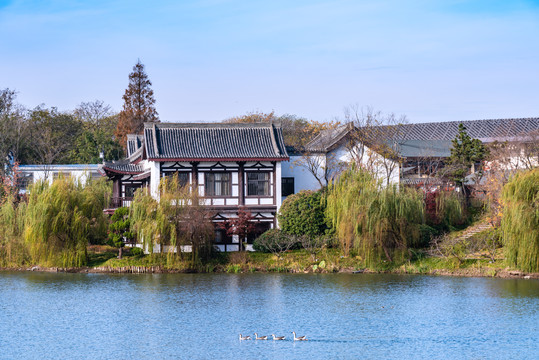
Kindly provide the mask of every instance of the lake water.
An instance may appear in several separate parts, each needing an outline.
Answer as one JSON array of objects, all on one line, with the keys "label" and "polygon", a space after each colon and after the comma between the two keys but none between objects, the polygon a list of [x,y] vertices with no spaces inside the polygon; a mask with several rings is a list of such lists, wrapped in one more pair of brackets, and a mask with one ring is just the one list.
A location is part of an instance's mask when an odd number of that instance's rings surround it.
[{"label": "lake water", "polygon": [[[539,359],[539,280],[528,280],[351,274],[171,274],[139,275],[16,273],[0,273],[0,359],[358,359]],[[286,341],[239,341],[238,333],[253,335],[254,331],[264,335],[286,335]],[[291,330],[308,337],[306,342],[291,342]]]}]

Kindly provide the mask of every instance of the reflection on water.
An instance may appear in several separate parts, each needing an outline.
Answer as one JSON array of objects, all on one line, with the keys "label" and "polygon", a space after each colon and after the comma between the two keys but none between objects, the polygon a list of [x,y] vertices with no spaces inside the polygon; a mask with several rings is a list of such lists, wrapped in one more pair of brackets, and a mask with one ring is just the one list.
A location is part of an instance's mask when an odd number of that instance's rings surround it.
[{"label": "reflection on water", "polygon": [[[382,358],[423,358],[532,359],[539,358],[539,280],[490,279],[350,274],[315,275],[311,274],[178,274],[130,275],[19,273],[0,273],[0,358],[155,359],[308,359],[320,357],[335,359]],[[286,335],[286,341],[238,341],[238,335],[238,334]],[[308,337],[308,342],[291,342],[291,330]]]}]

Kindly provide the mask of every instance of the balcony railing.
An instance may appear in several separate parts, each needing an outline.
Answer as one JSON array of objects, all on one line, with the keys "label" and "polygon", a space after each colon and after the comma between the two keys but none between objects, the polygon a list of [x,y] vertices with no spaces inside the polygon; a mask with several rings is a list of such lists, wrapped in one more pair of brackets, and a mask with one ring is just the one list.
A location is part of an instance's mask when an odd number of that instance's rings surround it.
[{"label": "balcony railing", "polygon": [[128,207],[132,204],[133,197],[111,197],[109,201],[109,208],[115,209],[121,207]]}]

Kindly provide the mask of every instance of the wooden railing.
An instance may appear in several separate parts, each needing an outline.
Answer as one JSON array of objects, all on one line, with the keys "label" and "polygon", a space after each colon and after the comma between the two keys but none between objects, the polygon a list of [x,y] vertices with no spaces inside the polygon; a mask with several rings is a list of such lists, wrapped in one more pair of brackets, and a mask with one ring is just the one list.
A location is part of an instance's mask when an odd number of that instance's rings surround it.
[{"label": "wooden railing", "polygon": [[109,208],[111,208],[115,209],[121,207],[128,207],[130,206],[133,199],[133,197],[111,197],[109,203]]}]

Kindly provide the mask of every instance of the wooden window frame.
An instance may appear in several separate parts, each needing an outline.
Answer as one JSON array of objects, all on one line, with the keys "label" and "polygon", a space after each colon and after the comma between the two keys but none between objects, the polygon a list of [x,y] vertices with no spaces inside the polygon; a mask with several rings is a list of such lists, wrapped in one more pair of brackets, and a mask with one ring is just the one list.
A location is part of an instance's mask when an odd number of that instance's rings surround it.
[{"label": "wooden window frame", "polygon": [[[281,189],[282,196],[289,196],[295,194],[295,178],[293,177],[282,177]],[[290,186],[292,187],[292,192],[286,192],[284,191],[286,187],[287,187]],[[292,180],[291,183],[292,184],[286,184],[285,185],[284,180]]]},{"label": "wooden window frame", "polygon": [[[231,197],[232,191],[232,177],[231,172],[204,172],[204,191],[205,197]],[[216,182],[215,175],[222,175],[222,176],[226,175],[228,179],[220,179]],[[217,183],[220,183],[220,194],[216,194]],[[210,183],[213,185],[210,187]],[[210,177],[212,178],[210,182]]]},{"label": "wooden window frame", "polygon": [[[271,172],[267,171],[247,171],[246,175],[247,197],[258,197],[271,196]],[[264,175],[265,179],[250,179],[250,175],[255,175],[259,176],[260,174]],[[250,185],[256,186],[257,193],[252,194],[250,191]],[[258,193],[261,183],[262,185],[262,189],[268,191],[263,191],[263,193]]]}]

